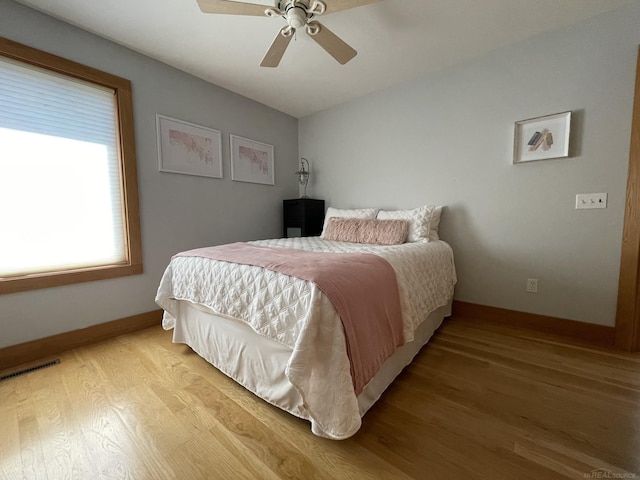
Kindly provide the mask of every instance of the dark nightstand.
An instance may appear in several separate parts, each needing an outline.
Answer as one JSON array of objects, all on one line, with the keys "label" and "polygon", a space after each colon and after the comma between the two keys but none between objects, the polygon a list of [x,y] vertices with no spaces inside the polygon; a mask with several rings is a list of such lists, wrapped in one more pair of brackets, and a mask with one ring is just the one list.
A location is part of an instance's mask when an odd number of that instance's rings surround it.
[{"label": "dark nightstand", "polygon": [[300,199],[283,200],[284,237],[318,236],[321,234],[324,220],[324,200],[320,200],[307,198],[298,198]]}]

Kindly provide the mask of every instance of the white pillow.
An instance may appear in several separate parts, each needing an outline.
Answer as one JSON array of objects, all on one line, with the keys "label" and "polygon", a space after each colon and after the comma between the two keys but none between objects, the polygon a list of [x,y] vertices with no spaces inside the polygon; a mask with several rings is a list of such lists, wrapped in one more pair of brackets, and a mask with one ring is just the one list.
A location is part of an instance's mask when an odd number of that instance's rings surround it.
[{"label": "white pillow", "polygon": [[398,210],[388,211],[380,210],[377,215],[377,219],[402,219],[408,221],[409,225],[409,233],[407,238],[407,242],[428,241],[430,232],[430,224],[433,211],[436,207],[433,205],[419,207],[411,210]]},{"label": "white pillow", "polygon": [[326,229],[328,222],[329,218],[333,217],[344,218],[372,219],[376,219],[378,211],[377,209],[340,209],[329,207],[326,212],[322,231],[321,238],[324,238],[324,233]]},{"label": "white pillow", "polygon": [[429,241],[435,241],[439,240],[438,230],[442,212],[443,206],[436,206],[433,211],[431,216],[430,225],[430,231],[428,237]]}]

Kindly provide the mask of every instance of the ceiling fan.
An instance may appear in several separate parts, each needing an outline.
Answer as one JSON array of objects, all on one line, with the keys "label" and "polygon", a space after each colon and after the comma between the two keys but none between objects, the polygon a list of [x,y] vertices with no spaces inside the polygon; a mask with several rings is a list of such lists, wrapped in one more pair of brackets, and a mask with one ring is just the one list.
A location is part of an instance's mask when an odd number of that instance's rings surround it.
[{"label": "ceiling fan", "polygon": [[205,13],[242,15],[276,17],[283,17],[287,24],[278,34],[262,61],[261,67],[277,67],[297,29],[305,27],[307,34],[331,55],[336,60],[343,66],[358,54],[354,49],[315,19],[315,17],[377,2],[381,0],[257,0],[263,4],[249,3],[238,0],[197,0],[201,11]]}]

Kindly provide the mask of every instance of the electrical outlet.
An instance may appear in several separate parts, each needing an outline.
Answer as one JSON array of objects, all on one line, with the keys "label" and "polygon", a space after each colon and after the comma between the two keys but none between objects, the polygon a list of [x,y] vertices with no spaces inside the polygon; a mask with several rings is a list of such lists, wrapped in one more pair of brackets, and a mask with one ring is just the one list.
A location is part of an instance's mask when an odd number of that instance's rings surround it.
[{"label": "electrical outlet", "polygon": [[527,278],[526,289],[526,291],[532,293],[537,293],[538,287],[538,279]]}]

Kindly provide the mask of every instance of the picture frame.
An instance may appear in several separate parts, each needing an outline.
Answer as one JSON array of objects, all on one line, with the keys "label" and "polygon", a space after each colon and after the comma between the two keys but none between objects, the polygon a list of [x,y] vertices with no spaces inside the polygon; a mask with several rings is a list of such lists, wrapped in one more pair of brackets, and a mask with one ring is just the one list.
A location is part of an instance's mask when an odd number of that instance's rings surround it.
[{"label": "picture frame", "polygon": [[222,161],[222,140],[221,131],[158,114],[156,120],[158,151],[158,161],[159,171],[172,173],[219,178],[223,178]]},{"label": "picture frame", "polygon": [[515,122],[513,164],[542,160],[562,158],[569,156],[569,144],[570,134],[571,112],[569,111]]},{"label": "picture frame", "polygon": [[231,134],[230,139],[231,161],[231,170],[232,180],[237,181],[271,185],[275,185],[274,147],[272,145]]}]

